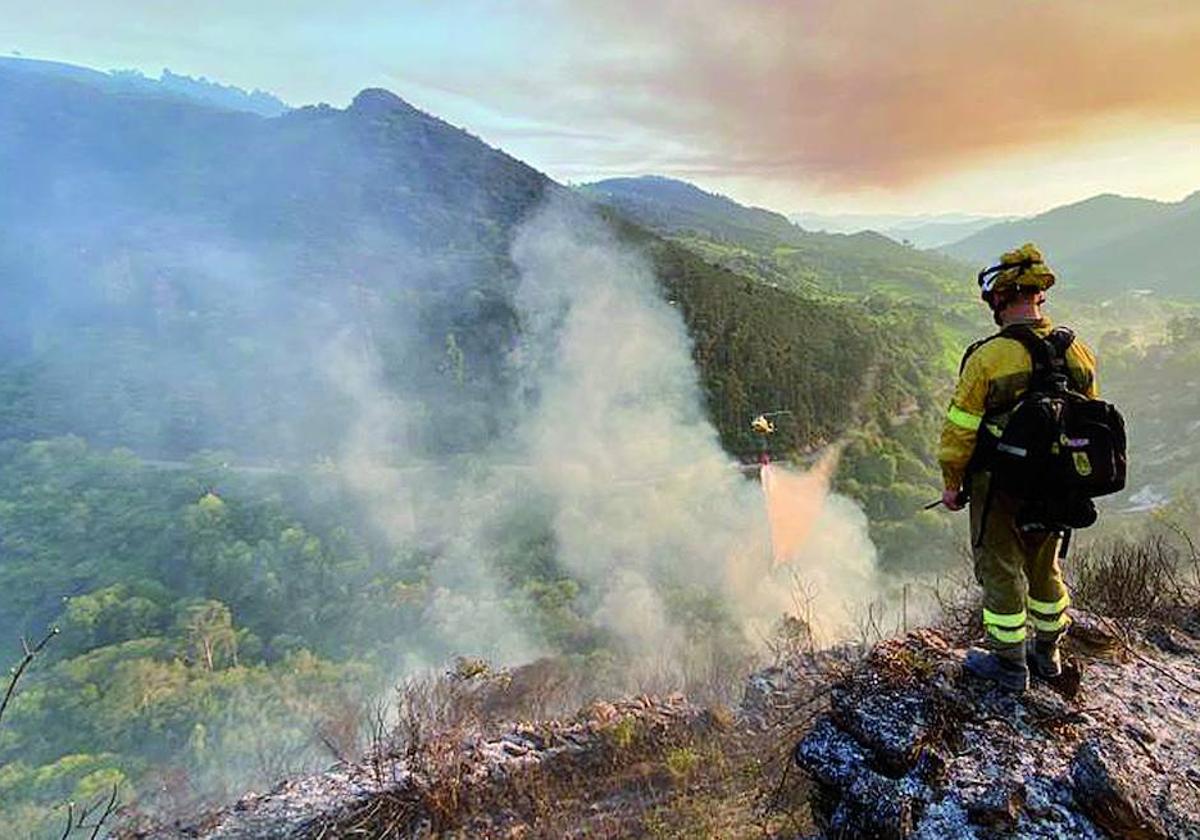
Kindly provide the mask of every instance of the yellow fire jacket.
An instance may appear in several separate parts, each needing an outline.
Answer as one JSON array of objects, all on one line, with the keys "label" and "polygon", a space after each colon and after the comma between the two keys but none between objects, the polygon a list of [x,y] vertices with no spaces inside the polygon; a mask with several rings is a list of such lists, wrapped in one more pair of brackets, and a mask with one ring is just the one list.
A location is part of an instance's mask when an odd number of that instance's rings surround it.
[{"label": "yellow fire jacket", "polygon": [[[958,490],[962,487],[968,465],[974,450],[978,430],[986,415],[1010,408],[1028,388],[1032,367],[1028,352],[1016,338],[995,337],[979,345],[969,357],[963,369],[945,420],[939,446],[939,460],[946,489]],[[1096,358],[1092,350],[1077,338],[1067,349],[1066,361],[1073,388],[1093,399],[1099,397],[1096,369]],[[1037,335],[1045,336],[1054,328],[1048,317],[1029,324]]]}]

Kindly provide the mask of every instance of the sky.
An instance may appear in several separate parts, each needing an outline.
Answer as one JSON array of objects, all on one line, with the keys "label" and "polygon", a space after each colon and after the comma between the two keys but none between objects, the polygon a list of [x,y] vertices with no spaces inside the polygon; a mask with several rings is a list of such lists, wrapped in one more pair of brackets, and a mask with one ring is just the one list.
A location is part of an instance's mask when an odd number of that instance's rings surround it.
[{"label": "sky", "polygon": [[51,3],[0,0],[0,53],[64,61],[102,69],[134,68],[155,76],[162,68],[274,93],[293,105],[323,102],[344,107],[360,89],[380,85],[564,181],[653,173],[683,178],[742,201],[786,212],[1029,214],[1106,191],[1176,201],[1200,186],[1200,2],[1163,0],[612,0],[409,0],[57,0]]}]

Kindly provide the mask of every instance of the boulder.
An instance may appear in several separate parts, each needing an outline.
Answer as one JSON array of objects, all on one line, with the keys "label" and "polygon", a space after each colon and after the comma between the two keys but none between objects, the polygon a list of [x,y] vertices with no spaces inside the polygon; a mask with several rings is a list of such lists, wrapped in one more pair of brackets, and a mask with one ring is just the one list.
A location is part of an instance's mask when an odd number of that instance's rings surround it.
[{"label": "boulder", "polygon": [[1135,838],[1200,838],[1200,656],[1195,638],[1159,628],[1125,628],[1131,638],[1111,645],[1096,644],[1102,622],[1083,616],[1085,645],[1069,651],[1067,674],[1053,683],[1038,681],[1021,696],[1007,695],[962,672],[964,651],[936,630],[925,629],[879,643],[850,674],[833,687],[828,707],[796,747],[795,759],[812,781],[811,811],[824,837],[937,838]]}]

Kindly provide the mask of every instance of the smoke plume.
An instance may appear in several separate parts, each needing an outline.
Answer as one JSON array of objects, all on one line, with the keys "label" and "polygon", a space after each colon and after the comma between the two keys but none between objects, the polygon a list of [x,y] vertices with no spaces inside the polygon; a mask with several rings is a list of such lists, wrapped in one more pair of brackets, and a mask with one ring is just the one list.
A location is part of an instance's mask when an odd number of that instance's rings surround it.
[{"label": "smoke plume", "polygon": [[677,311],[661,298],[652,268],[641,254],[619,242],[606,224],[574,200],[555,198],[523,224],[511,251],[519,276],[514,298],[523,329],[509,360],[523,401],[511,432],[463,468],[454,461],[422,472],[379,468],[379,451],[402,423],[406,407],[342,354],[336,379],[361,409],[341,465],[346,478],[369,504],[380,527],[400,544],[416,541],[437,553],[429,625],[449,651],[485,655],[499,663],[514,664],[550,651],[549,643],[514,613],[512,596],[497,568],[497,543],[515,528],[544,529],[551,535],[556,563],[582,587],[581,608],[631,655],[671,659],[695,648],[687,606],[705,602],[725,614],[739,643],[755,645],[785,612],[797,612],[796,580],[803,581],[806,618],[825,639],[847,632],[855,606],[871,597],[875,557],[861,509],[828,489],[837,458],[836,446],[807,473],[775,465],[763,473],[764,487],[744,476],[724,452],[706,415],[686,329]]}]

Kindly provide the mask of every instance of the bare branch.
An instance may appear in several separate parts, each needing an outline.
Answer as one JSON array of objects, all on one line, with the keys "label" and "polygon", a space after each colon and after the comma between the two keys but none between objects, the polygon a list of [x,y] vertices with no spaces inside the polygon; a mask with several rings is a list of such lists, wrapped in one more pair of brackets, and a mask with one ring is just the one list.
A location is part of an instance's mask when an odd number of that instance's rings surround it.
[{"label": "bare branch", "polygon": [[101,830],[107,821],[116,811],[118,804],[118,789],[116,784],[114,784],[109,798],[104,810],[93,827],[93,830],[90,836],[90,840],[97,840]]},{"label": "bare branch", "polygon": [[[67,823],[59,840],[67,840],[76,832],[91,830],[90,840],[97,840],[108,821],[115,814],[119,807],[118,792],[118,787],[115,783],[107,797],[100,797],[91,804],[84,807],[76,814],[75,803],[67,802]],[[95,815],[95,823],[87,822]]]},{"label": "bare branch", "polygon": [[2,701],[0,701],[0,722],[2,722],[4,714],[14,694],[19,681],[36,656],[41,652],[52,638],[60,633],[59,627],[53,627],[40,641],[31,647],[25,636],[20,639],[23,652],[23,659],[12,671],[12,675]]},{"label": "bare branch", "polygon": [[60,840],[67,840],[74,829],[75,825],[74,810],[74,802],[67,802],[67,823]]}]

